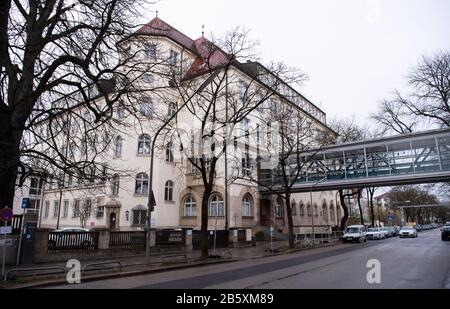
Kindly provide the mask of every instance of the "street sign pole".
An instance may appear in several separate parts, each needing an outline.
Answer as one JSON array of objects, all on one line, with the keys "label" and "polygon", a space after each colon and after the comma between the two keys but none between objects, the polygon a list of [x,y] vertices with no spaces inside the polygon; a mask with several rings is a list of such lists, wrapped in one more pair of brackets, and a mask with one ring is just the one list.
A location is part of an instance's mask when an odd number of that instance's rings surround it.
[{"label": "street sign pole", "polygon": [[27,211],[27,207],[26,209],[25,207],[24,212],[22,215],[22,217],[20,229],[19,241],[17,253],[16,265],[19,265],[20,263],[21,246],[23,234],[24,224],[25,219]]},{"label": "street sign pole", "polygon": [[[1,275],[2,273],[2,279],[3,277],[5,282],[6,280],[5,272],[6,254],[7,247],[6,240],[6,232],[4,235],[3,253],[2,266],[2,270]],[[5,228],[7,226],[7,222],[5,220],[4,224]]]}]

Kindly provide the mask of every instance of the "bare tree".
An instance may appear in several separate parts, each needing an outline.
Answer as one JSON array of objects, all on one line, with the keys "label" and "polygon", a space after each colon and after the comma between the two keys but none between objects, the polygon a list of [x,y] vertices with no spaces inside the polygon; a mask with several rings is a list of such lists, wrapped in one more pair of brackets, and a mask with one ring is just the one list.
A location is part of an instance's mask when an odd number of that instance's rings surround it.
[{"label": "bare tree", "polygon": [[246,180],[257,184],[261,188],[266,189],[268,193],[273,194],[279,200],[283,201],[283,206],[286,213],[288,228],[289,248],[295,247],[293,224],[291,198],[293,188],[296,183],[306,180],[306,170],[308,169],[310,180],[324,178],[325,172],[320,165],[320,159],[315,157],[323,145],[323,141],[330,139],[329,135],[334,135],[333,131],[313,118],[298,106],[286,101],[277,102],[268,100],[268,104],[263,104],[258,108],[259,116],[262,125],[257,133],[257,165],[258,173],[249,173],[250,168],[248,164],[249,148],[247,141],[244,153],[235,158],[235,179]]},{"label": "bare tree", "polygon": [[412,70],[408,76],[407,80],[409,85],[408,94],[401,94],[399,90],[395,90],[392,98],[383,100],[379,111],[372,115],[372,118],[389,130],[398,133],[406,133],[411,132],[421,124],[431,123],[440,127],[450,127],[450,107],[449,103],[450,93],[450,51],[442,51],[430,56],[424,56]]},{"label": "bare tree", "polygon": [[[182,166],[195,172],[193,177],[200,178],[203,191],[201,206],[201,232],[200,241],[202,258],[208,258],[208,206],[217,178],[223,169],[218,167],[219,159],[223,157],[227,150],[227,146],[234,143],[233,133],[236,125],[240,123],[262,104],[278,91],[281,84],[287,83],[302,82],[306,76],[294,69],[279,63],[271,65],[267,68],[254,61],[240,62],[239,59],[258,59],[255,51],[257,44],[249,39],[248,31],[241,28],[235,28],[220,39],[209,40],[203,37],[195,42],[199,54],[181,80],[174,80],[172,86],[179,97],[178,107],[192,122],[184,126],[180,122],[168,123],[167,128],[171,133],[167,135],[175,139],[191,167]],[[220,215],[216,213],[211,215]]]},{"label": "bare tree", "polygon": [[[136,30],[136,20],[143,1],[115,0],[83,1],[66,1],[62,0],[36,1],[4,0],[0,4],[0,117],[0,206],[12,205],[18,169],[21,177],[16,185],[21,186],[29,174],[55,178],[63,182],[68,177],[76,178],[81,182],[91,182],[93,178],[102,181],[108,177],[109,166],[102,157],[110,147],[112,133],[116,131],[118,119],[113,117],[115,109],[126,109],[132,115],[136,114],[136,102],[144,90],[138,82],[146,72],[151,71],[155,64],[139,61],[147,51]],[[131,41],[141,48],[129,49]]]}]

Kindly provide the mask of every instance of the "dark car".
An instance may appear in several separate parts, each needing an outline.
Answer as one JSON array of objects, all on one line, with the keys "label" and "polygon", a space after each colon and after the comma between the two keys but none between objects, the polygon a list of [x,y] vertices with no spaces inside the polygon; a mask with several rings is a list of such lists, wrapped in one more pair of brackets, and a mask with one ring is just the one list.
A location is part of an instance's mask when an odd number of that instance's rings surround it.
[{"label": "dark car", "polygon": [[441,237],[442,241],[445,241],[450,239],[450,225],[446,226],[444,226],[441,230]]}]

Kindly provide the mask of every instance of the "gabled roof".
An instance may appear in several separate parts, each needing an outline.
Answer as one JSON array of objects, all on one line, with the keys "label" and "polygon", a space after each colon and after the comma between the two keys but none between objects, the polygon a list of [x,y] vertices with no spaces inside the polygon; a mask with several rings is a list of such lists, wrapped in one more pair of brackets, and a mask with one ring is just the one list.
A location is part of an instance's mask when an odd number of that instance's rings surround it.
[{"label": "gabled roof", "polygon": [[221,66],[226,64],[230,62],[230,56],[225,52],[217,46],[202,36],[194,41],[193,45],[195,52],[196,50],[197,57],[192,64],[187,73],[185,78],[189,79],[207,72],[213,69]]},{"label": "gabled roof", "polygon": [[146,34],[156,36],[161,36],[166,37],[172,40],[187,49],[193,50],[194,42],[193,40],[176,29],[167,23],[157,17],[153,19],[138,30],[136,33],[141,34]]}]

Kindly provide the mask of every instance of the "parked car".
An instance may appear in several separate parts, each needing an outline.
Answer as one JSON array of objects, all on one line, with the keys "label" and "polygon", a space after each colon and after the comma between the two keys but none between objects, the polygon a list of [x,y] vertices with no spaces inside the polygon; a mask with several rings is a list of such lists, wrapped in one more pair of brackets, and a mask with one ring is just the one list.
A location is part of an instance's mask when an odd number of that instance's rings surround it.
[{"label": "parked car", "polygon": [[349,242],[355,241],[359,243],[363,241],[366,242],[367,240],[366,234],[366,230],[365,226],[361,225],[352,225],[347,227],[344,233],[342,238],[344,243]]},{"label": "parked car", "polygon": [[54,230],[49,234],[48,247],[51,248],[57,246],[88,246],[92,244],[94,240],[91,234],[82,234],[89,231],[89,229],[73,227],[67,227],[58,230]]},{"label": "parked car", "polygon": [[450,239],[450,225],[446,226],[443,226],[441,229],[441,237],[442,241],[446,241]]},{"label": "parked car", "polygon": [[384,233],[379,229],[381,228],[369,228],[367,231],[366,235],[367,239],[371,239],[369,240],[376,239],[380,240],[384,238],[385,238]]},{"label": "parked car", "polygon": [[410,226],[405,226],[401,228],[399,232],[399,236],[400,238],[409,237],[414,238],[418,237],[418,235],[417,231],[414,227]]},{"label": "parked car", "polygon": [[385,238],[387,238],[392,237],[393,235],[392,231],[391,231],[390,227],[381,227],[380,230],[383,234],[384,232]]}]

